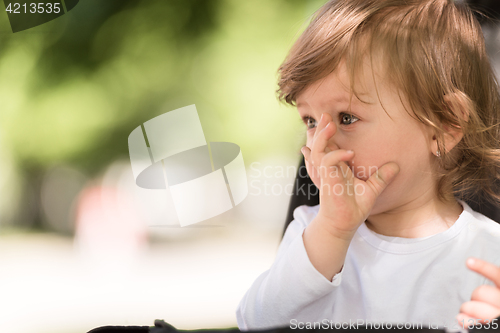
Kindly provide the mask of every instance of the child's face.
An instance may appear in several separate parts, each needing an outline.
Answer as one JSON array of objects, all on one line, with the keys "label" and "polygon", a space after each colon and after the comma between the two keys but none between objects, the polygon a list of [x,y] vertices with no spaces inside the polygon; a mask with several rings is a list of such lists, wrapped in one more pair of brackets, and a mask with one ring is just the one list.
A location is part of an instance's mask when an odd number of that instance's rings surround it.
[{"label": "child's face", "polygon": [[306,121],[307,131],[307,145],[310,149],[315,129],[323,112],[331,114],[337,131],[329,141],[342,149],[352,149],[355,153],[354,159],[347,164],[353,169],[355,177],[365,180],[386,162],[396,162],[400,168],[400,172],[377,200],[372,210],[371,215],[397,208],[409,208],[425,200],[430,200],[436,197],[433,169],[433,135],[428,127],[411,117],[405,110],[396,91],[384,82],[382,77],[375,71],[378,93],[387,113],[384,111],[377,95],[371,69],[365,60],[364,76],[355,81],[361,99],[374,104],[364,104],[353,95],[350,113],[348,109],[349,103],[349,78],[345,65],[341,64],[335,72],[309,86],[297,99],[297,107],[300,115]]}]

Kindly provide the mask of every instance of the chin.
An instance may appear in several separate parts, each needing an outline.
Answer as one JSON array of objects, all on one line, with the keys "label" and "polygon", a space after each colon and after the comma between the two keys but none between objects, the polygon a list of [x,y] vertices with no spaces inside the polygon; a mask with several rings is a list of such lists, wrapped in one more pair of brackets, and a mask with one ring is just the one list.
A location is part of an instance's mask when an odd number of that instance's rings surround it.
[{"label": "chin", "polygon": [[395,196],[391,196],[391,190],[390,188],[386,188],[380,195],[376,200],[369,214],[370,215],[375,215],[383,213],[389,211],[393,209],[398,205],[397,200],[393,197]]},{"label": "chin", "polygon": [[376,215],[377,215],[383,212],[383,207],[380,206],[380,204],[378,204],[378,198],[371,210],[369,214],[368,214],[369,216]]}]

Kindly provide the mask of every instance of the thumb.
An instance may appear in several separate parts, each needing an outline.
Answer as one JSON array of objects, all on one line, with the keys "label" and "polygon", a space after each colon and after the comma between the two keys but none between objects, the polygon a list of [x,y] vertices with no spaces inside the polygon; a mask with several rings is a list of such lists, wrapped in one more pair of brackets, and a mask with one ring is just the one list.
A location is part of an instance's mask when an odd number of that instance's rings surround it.
[{"label": "thumb", "polygon": [[373,191],[377,198],[382,192],[393,180],[400,170],[399,166],[394,162],[390,162],[385,164],[374,172],[369,178],[366,182],[370,187]]}]

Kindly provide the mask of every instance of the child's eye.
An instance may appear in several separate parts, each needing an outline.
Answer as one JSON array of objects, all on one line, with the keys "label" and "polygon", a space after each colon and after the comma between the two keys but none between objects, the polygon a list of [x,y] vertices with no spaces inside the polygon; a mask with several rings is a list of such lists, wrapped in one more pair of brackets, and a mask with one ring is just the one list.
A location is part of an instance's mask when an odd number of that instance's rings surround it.
[{"label": "child's eye", "polygon": [[359,120],[357,117],[351,114],[344,113],[340,113],[339,116],[341,125],[349,125]]},{"label": "child's eye", "polygon": [[316,122],[317,121],[312,118],[308,116],[305,116],[303,119],[303,120],[307,127],[307,129],[311,129],[317,126]]}]

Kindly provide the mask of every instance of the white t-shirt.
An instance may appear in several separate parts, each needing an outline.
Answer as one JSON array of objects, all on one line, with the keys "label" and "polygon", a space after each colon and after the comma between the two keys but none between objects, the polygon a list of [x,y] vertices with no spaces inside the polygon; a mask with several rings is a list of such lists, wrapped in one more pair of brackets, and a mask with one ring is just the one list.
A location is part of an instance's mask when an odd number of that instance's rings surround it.
[{"label": "white t-shirt", "polygon": [[455,318],[462,304],[470,300],[473,290],[483,284],[495,285],[490,281],[467,268],[465,259],[475,257],[500,265],[500,224],[474,211],[463,201],[458,202],[465,208],[455,223],[445,231],[425,238],[405,238],[384,236],[371,231],[364,222],[358,229],[348,249],[344,265],[341,271],[330,281],[317,271],[311,263],[304,247],[302,235],[305,228],[318,213],[319,206],[300,206],[294,210],[294,219],[287,229],[272,267],[258,277],[241,301],[236,312],[238,327],[243,330],[282,327],[303,327],[320,328],[312,325],[320,325],[324,328],[335,323],[345,325],[376,323],[400,323],[427,326],[433,328],[460,329]]}]

